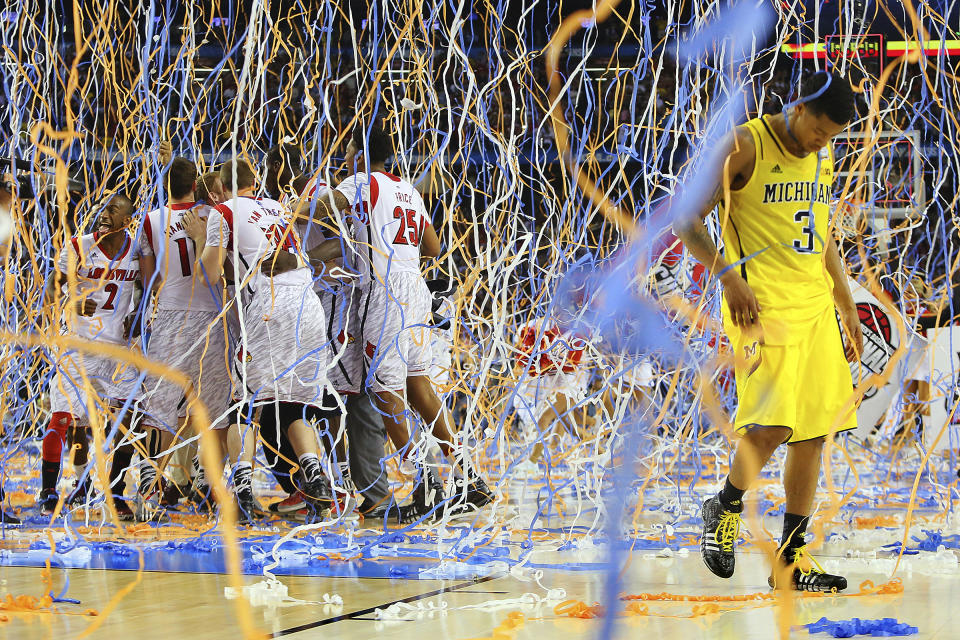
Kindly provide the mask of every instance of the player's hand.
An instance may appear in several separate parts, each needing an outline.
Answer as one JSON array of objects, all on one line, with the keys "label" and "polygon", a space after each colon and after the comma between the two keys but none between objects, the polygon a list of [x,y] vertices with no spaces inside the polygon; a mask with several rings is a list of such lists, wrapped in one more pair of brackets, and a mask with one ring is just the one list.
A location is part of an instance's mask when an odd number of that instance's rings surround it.
[{"label": "player's hand", "polygon": [[170,141],[166,140],[162,140],[159,144],[158,151],[158,157],[161,165],[165,166],[170,163],[172,156],[172,145]]},{"label": "player's hand", "polygon": [[855,303],[851,302],[841,305],[838,310],[845,333],[844,350],[847,361],[852,363],[857,361],[862,353],[863,349],[863,338],[859,314]]},{"label": "player's hand", "polygon": [[195,243],[198,248],[204,246],[206,241],[206,231],[207,223],[206,219],[200,217],[195,210],[188,210],[184,215],[182,219],[183,226],[186,233]]},{"label": "player's hand", "polygon": [[261,264],[261,271],[267,275],[275,275],[290,271],[298,267],[298,263],[294,255],[286,251],[277,251],[275,254],[265,257]]},{"label": "player's hand", "polygon": [[744,278],[736,270],[730,269],[720,278],[723,285],[724,293],[735,326],[746,327],[752,326],[758,321],[761,308],[753,291]]},{"label": "player's hand", "polygon": [[97,306],[95,301],[88,298],[76,303],[76,311],[78,315],[86,317],[92,316],[96,311]]}]

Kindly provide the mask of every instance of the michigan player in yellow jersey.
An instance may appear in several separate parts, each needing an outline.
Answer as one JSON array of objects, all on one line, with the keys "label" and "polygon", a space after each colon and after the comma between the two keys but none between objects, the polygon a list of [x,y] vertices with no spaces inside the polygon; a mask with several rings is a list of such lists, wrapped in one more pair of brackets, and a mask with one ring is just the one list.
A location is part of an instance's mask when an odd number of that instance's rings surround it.
[{"label": "michigan player in yellow jersey", "polygon": [[[827,435],[855,428],[852,379],[847,361],[855,358],[863,346],[859,320],[836,243],[828,228],[835,167],[829,141],[844,130],[856,114],[856,100],[848,80],[827,72],[818,72],[801,84],[800,98],[779,114],[760,116],[738,127],[725,142],[726,161],[715,170],[715,191],[699,216],[677,223],[677,234],[691,253],[723,284],[723,324],[734,352],[738,405],[735,427],[742,436],[723,489],[703,504],[702,556],[711,572],[726,579],[733,575],[743,496],[778,446],[789,444],[783,479],[786,496],[786,509],[778,563],[770,578],[771,585],[813,591],[845,590],[846,578],[825,573],[806,551],[804,537],[820,474],[821,452]],[[704,219],[717,207],[723,242],[722,255],[706,229]],[[841,335],[838,315],[847,339]]]}]

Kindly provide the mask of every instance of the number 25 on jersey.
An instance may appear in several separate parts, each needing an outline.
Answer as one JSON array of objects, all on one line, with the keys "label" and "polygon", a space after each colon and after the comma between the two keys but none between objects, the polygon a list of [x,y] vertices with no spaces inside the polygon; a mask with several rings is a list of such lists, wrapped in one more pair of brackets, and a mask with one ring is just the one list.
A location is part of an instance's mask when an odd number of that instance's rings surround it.
[{"label": "number 25 on jersey", "polygon": [[397,206],[394,210],[393,217],[400,221],[396,235],[393,241],[393,245],[407,245],[418,247],[424,230],[427,225],[427,218],[422,215],[418,223],[416,219],[418,213],[412,209],[405,210],[401,207]]}]

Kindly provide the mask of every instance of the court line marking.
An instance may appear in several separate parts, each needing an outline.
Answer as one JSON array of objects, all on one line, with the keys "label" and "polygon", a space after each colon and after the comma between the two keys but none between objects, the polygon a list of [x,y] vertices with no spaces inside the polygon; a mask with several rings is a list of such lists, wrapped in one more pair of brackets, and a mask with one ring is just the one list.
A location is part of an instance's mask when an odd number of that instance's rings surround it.
[{"label": "court line marking", "polygon": [[273,633],[271,637],[276,638],[346,620],[354,620],[372,613],[379,609],[384,609],[394,604],[414,602],[426,598],[445,593],[459,590],[503,577],[506,574],[495,574],[447,587],[381,604],[361,610],[328,618],[286,629]]}]

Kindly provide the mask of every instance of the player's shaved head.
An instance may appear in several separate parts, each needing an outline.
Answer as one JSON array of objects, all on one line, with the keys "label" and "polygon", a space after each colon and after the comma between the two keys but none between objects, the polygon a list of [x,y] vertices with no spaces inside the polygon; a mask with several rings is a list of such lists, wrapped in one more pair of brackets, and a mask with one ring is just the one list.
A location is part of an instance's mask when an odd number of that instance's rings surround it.
[{"label": "player's shaved head", "polygon": [[234,193],[242,189],[253,187],[257,181],[257,176],[251,164],[246,159],[232,159],[225,162],[221,167],[219,173],[220,179],[223,184],[225,189]]},{"label": "player's shaved head", "polygon": [[266,160],[268,164],[272,165],[289,167],[291,172],[295,173],[299,171],[300,166],[302,162],[302,152],[299,146],[291,143],[283,143],[270,148],[266,154]]},{"label": "player's shaved head", "polygon": [[134,205],[132,199],[124,193],[116,193],[110,199],[110,203],[115,205],[118,211],[123,215],[132,216]]},{"label": "player's shaved head", "polygon": [[194,190],[195,183],[197,178],[197,169],[195,164],[191,161],[182,157],[176,157],[172,162],[165,175],[165,181],[170,197],[177,199],[183,198],[189,196]]},{"label": "player's shaved head", "polygon": [[369,161],[374,164],[386,162],[393,154],[393,147],[389,135],[377,123],[369,126],[358,125],[353,131],[352,140],[357,150],[361,150],[365,152]]}]

